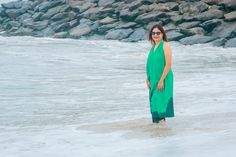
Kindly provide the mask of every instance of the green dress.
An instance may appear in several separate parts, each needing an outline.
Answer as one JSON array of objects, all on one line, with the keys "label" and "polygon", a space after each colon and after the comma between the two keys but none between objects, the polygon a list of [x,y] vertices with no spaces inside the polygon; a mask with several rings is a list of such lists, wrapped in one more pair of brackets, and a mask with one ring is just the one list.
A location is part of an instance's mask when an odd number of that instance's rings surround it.
[{"label": "green dress", "polygon": [[160,79],[163,73],[165,65],[165,58],[163,46],[164,44],[164,40],[162,39],[157,48],[154,51],[155,45],[153,45],[148,55],[146,66],[146,71],[147,77],[150,83],[149,96],[150,107],[150,111],[153,117],[156,117],[160,119],[167,117],[174,117],[173,94],[173,84],[174,78],[173,73],[171,68],[163,81],[164,87],[165,88],[161,91],[158,90],[157,86]]}]

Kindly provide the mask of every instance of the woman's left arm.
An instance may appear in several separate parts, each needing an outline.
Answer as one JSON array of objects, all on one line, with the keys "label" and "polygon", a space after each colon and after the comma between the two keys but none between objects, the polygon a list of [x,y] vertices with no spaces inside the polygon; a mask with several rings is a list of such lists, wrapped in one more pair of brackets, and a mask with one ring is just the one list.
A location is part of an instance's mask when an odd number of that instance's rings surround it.
[{"label": "woman's left arm", "polygon": [[171,67],[172,61],[172,54],[170,46],[168,42],[164,42],[164,52],[166,64],[164,68],[163,74],[162,75],[160,79],[160,81],[164,81],[165,78],[169,71]]}]

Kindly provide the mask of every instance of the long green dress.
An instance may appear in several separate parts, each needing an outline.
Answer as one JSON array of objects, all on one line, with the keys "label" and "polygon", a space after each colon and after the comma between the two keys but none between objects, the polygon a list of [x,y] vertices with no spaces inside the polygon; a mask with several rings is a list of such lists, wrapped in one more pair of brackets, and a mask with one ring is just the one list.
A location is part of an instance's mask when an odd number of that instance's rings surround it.
[{"label": "long green dress", "polygon": [[155,43],[152,47],[148,55],[146,66],[146,71],[147,77],[150,82],[149,97],[150,107],[150,111],[153,117],[155,117],[159,119],[162,119],[166,117],[174,117],[173,94],[173,84],[174,78],[173,73],[171,68],[163,81],[164,87],[165,88],[161,91],[158,90],[157,86],[160,79],[163,73],[165,65],[165,58],[163,46],[164,44],[164,40],[162,39],[157,48],[154,51],[155,45]]}]

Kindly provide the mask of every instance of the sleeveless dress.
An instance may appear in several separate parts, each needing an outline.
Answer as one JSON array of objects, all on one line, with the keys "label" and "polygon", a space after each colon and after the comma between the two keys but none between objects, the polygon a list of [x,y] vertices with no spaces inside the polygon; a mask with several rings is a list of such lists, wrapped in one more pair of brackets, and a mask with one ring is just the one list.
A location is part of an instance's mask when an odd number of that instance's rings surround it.
[{"label": "sleeveless dress", "polygon": [[150,107],[150,111],[152,115],[153,121],[158,121],[161,119],[165,119],[165,117],[174,117],[173,94],[173,84],[174,78],[173,73],[171,67],[163,82],[165,88],[161,91],[158,90],[157,86],[160,79],[163,73],[165,65],[165,58],[163,46],[164,44],[164,40],[162,39],[157,47],[154,51],[155,45],[153,45],[148,55],[147,61],[146,64],[146,71],[147,77],[150,83],[149,96]]}]

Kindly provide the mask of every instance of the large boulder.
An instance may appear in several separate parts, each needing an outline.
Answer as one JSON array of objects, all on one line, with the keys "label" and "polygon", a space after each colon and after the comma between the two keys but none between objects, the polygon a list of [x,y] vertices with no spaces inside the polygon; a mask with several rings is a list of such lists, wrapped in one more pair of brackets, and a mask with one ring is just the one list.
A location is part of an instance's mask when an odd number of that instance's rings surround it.
[{"label": "large boulder", "polygon": [[214,40],[215,38],[209,36],[195,35],[194,36],[186,37],[181,39],[180,42],[181,43],[186,45],[199,44],[206,43]]},{"label": "large boulder", "polygon": [[120,40],[128,37],[133,31],[134,30],[130,28],[128,29],[124,29],[112,30],[108,32],[105,36],[105,39],[107,39]]},{"label": "large boulder", "polygon": [[236,38],[231,38],[233,39],[230,39],[225,43],[225,47],[236,47]]},{"label": "large boulder", "polygon": [[82,24],[80,25],[76,27],[75,27],[69,31],[69,33],[70,37],[75,38],[80,38],[81,36],[89,34],[91,32],[91,28],[87,25],[86,24]]},{"label": "large boulder", "polygon": [[224,16],[227,21],[231,21],[236,20],[236,11],[235,11],[228,13],[224,15]]}]

